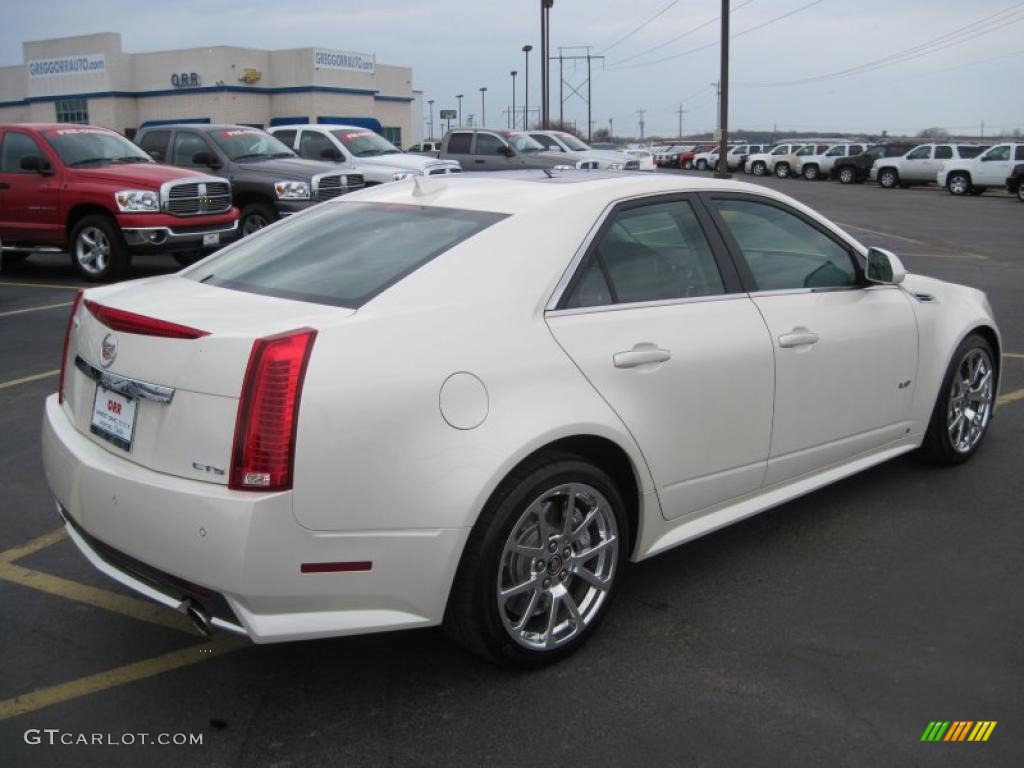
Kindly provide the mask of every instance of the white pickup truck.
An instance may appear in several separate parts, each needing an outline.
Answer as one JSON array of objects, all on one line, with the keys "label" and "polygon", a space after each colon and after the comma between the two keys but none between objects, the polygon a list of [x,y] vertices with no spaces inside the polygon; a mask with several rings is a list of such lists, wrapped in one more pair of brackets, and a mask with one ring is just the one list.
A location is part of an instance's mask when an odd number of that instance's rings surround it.
[{"label": "white pickup truck", "polygon": [[980,195],[989,187],[1003,187],[1016,165],[1024,161],[1024,143],[1007,143],[997,145],[974,158],[948,161],[943,165],[936,178],[938,185],[947,189],[953,195]]}]

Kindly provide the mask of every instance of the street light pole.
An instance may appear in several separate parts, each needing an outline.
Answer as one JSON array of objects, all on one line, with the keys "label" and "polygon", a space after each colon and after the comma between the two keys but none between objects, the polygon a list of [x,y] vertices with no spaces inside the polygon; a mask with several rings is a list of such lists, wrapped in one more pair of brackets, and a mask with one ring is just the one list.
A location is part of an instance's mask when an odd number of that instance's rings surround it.
[{"label": "street light pole", "polygon": [[729,26],[730,0],[722,0],[721,21],[721,61],[719,87],[719,121],[720,133],[718,170],[716,174],[717,178],[730,178],[727,161],[728,141],[728,89],[729,67]]},{"label": "street light pole", "polygon": [[430,132],[429,140],[433,140],[434,138],[433,106],[435,100],[432,99],[428,101],[430,117],[429,119],[430,125]]},{"label": "street light pole", "polygon": [[486,128],[485,96],[487,89],[487,87],[480,87],[481,97],[481,126]]},{"label": "street light pole", "polygon": [[458,94],[456,97],[458,101],[458,125],[461,129],[462,125],[462,100],[465,96],[462,94]]},{"label": "street light pole", "polygon": [[524,93],[524,105],[523,130],[529,130],[528,125],[528,95],[529,73],[529,54],[532,49],[532,45],[527,44],[522,47],[525,57]]},{"label": "street light pole", "polygon": [[511,116],[511,129],[515,130],[516,112],[516,82],[517,70],[511,70],[512,86],[512,102],[510,118]]},{"label": "street light pole", "polygon": [[549,12],[553,5],[555,0],[541,0],[541,77],[542,81],[541,94],[541,129],[548,129],[550,117],[549,105],[550,55],[550,29]]}]

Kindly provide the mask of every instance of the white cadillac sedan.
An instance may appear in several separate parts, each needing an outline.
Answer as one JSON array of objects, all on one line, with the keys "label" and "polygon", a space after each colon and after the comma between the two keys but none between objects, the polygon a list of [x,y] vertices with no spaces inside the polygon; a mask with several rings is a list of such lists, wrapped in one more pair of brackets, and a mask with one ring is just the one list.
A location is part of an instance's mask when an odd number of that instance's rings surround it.
[{"label": "white cadillac sedan", "polygon": [[42,441],[46,475],[70,537],[99,570],[160,603],[189,613],[201,630],[223,629],[271,642],[443,624],[464,645],[504,664],[537,667],[579,648],[606,613],[626,566],[916,448],[939,464],[958,464],[976,453],[994,412],[1001,342],[989,304],[981,291],[905,273],[895,255],[863,246],[805,205],[760,186],[691,177],[530,171],[511,177],[417,179],[356,192],[276,224],[177,274],[89,289],[77,297],[69,320],[59,390],[46,401]]}]

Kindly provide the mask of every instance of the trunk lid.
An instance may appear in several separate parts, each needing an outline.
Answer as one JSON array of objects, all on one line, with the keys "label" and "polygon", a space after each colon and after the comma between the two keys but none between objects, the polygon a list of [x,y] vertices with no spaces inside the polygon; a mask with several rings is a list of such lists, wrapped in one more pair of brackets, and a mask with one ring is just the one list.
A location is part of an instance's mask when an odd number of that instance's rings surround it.
[{"label": "trunk lid", "polygon": [[[112,454],[154,470],[191,479],[227,484],[239,397],[254,339],[307,326],[319,328],[353,314],[353,310],[307,303],[208,286],[176,275],[121,284],[87,291],[72,327],[65,373],[65,409],[76,428]],[[207,334],[197,338],[164,338],[111,328],[95,315],[86,302],[196,329]],[[128,411],[134,409],[127,449],[94,430],[94,406],[126,416],[117,423],[126,428]],[[104,383],[115,388],[125,379],[157,386],[156,394],[136,391],[131,406],[110,395]],[[168,403],[163,395],[172,389]]]}]

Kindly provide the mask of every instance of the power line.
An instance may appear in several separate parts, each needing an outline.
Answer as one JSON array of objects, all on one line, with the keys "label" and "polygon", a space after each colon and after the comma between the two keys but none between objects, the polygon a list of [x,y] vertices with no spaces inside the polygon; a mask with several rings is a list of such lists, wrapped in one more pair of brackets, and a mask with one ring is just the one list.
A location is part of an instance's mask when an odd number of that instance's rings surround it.
[{"label": "power line", "polygon": [[[644,67],[658,64],[673,60],[701,51],[716,47],[721,43],[716,40],[708,44],[660,59],[624,66],[609,66],[609,71],[618,71]],[[730,36],[730,41],[790,17],[802,11],[817,5],[826,0],[814,0],[779,16],[773,18]]]},{"label": "power line", "polygon": [[678,4],[679,0],[674,0],[668,5],[631,31],[618,39],[602,51],[602,54],[623,42],[647,26],[673,7]]},{"label": "power line", "polygon": [[1018,10],[1024,3],[1020,2],[996,13],[982,18],[957,28],[925,42],[855,66],[820,75],[792,80],[763,83],[749,83],[741,84],[750,87],[775,87],[796,85],[823,81],[865,73],[893,65],[910,61],[1003,29],[1007,26],[1024,20],[1024,15]]},{"label": "power line", "polygon": [[[720,15],[713,18],[697,26],[692,28],[686,32],[662,43],[620,60],[612,63],[610,66],[615,67],[658,50],[681,40],[720,20]],[[733,13],[754,2],[754,0],[746,0],[732,9]]]}]

